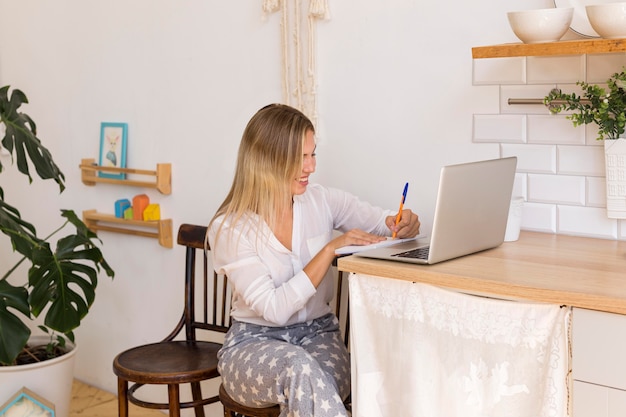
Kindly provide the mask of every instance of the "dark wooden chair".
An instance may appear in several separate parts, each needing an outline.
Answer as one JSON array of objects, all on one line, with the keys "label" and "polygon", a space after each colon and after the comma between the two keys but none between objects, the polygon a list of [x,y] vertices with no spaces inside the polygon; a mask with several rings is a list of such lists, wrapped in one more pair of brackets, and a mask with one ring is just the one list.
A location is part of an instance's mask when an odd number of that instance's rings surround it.
[{"label": "dark wooden chair", "polygon": [[[170,417],[178,417],[182,408],[194,408],[196,417],[205,417],[203,406],[219,401],[219,396],[203,397],[200,386],[201,381],[220,377],[217,368],[217,352],[222,347],[221,343],[200,340],[199,330],[226,334],[230,323],[229,311],[230,301],[225,277],[219,275],[210,270],[205,245],[206,226],[184,224],[179,227],[177,243],[186,247],[184,311],[179,322],[173,331],[161,342],[135,347],[121,353],[114,359],[113,370],[118,379],[118,397],[119,417],[128,417],[128,402],[147,408],[156,409],[169,409]],[[160,403],[145,401],[136,397],[135,392],[141,387],[149,384],[168,385],[168,403]],[[192,401],[181,402],[180,397],[180,384],[191,384]],[[196,282],[196,272],[201,272],[203,277]],[[202,310],[201,317],[195,316],[201,304]],[[199,253],[203,262],[196,263],[196,258]],[[212,299],[207,295],[212,293]]]}]

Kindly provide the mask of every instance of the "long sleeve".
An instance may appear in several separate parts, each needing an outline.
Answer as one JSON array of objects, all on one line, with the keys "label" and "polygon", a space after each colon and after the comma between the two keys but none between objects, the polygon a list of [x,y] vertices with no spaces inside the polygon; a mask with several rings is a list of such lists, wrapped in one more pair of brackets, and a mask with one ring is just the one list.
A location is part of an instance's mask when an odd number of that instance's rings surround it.
[{"label": "long sleeve", "polygon": [[385,223],[386,217],[395,214],[390,210],[384,210],[359,199],[354,195],[332,188],[328,188],[324,190],[328,195],[327,199],[334,221],[333,228],[344,232],[356,228],[372,233],[380,235],[390,235],[391,233]]},{"label": "long sleeve", "polygon": [[392,212],[369,205],[348,193],[314,184],[310,184],[305,193],[294,197],[293,216],[292,248],[291,252],[279,242],[265,223],[258,227],[259,218],[255,215],[247,216],[236,224],[231,224],[229,219],[219,218],[214,221],[209,231],[209,242],[212,248],[213,266],[216,271],[227,275],[233,291],[232,317],[238,320],[266,326],[282,326],[314,319],[330,312],[329,304],[333,297],[334,283],[330,267],[317,289],[313,286],[303,269],[311,260],[332,238],[333,230],[346,231],[355,228],[382,235],[390,234],[385,224],[385,217]]},{"label": "long sleeve", "polygon": [[209,241],[212,248],[214,268],[219,273],[227,275],[232,286],[234,297],[234,304],[239,304],[234,317],[244,321],[251,321],[260,324],[284,325],[294,321],[290,319],[304,307],[309,298],[315,294],[316,290],[302,269],[296,270],[299,264],[293,265],[293,256],[271,235],[257,238],[241,232],[242,227],[231,227],[226,221],[216,242],[216,235],[218,224],[214,223],[209,233]]}]

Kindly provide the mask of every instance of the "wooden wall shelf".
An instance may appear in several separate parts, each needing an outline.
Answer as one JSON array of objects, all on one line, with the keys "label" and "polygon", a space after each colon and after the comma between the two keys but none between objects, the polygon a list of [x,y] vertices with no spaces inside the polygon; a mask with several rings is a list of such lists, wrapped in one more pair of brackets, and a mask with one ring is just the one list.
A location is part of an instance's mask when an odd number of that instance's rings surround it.
[{"label": "wooden wall shelf", "polygon": [[[95,210],[87,210],[83,212],[83,221],[89,229],[96,233],[99,231],[106,231],[158,239],[159,244],[164,247],[169,248],[173,248],[172,219],[164,219],[152,221],[142,221],[118,218],[111,214],[105,214],[99,213]],[[145,229],[152,229],[157,231],[149,231]]]},{"label": "wooden wall shelf", "polygon": [[[93,186],[97,183],[106,183],[130,186],[155,188],[160,192],[167,195],[171,194],[171,163],[163,163],[157,164],[157,170],[145,170],[126,168],[103,167],[95,164],[95,159],[82,159],[80,165],[82,182],[86,185]],[[99,177],[98,172],[120,173],[142,175],[155,177],[154,181],[139,181],[132,179],[119,179]]]},{"label": "wooden wall shelf", "polygon": [[545,56],[568,55],[593,54],[605,53],[626,52],[626,39],[608,39],[592,38],[594,39],[573,40],[569,40],[547,43],[532,44],[516,43],[476,47],[472,48],[472,59],[530,56]]}]

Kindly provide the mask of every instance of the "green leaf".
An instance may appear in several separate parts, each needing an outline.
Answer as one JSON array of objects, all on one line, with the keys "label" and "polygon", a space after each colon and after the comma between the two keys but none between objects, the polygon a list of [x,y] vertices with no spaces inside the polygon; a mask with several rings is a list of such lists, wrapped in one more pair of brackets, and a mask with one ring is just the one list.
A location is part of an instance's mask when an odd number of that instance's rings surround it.
[{"label": "green leaf", "polygon": [[14,250],[25,256],[29,256],[32,251],[33,246],[42,242],[36,235],[36,231],[33,225],[27,222],[22,219],[18,210],[5,202],[3,191],[0,187],[0,231],[10,238]]},{"label": "green leaf", "polygon": [[[624,68],[621,72],[613,74],[607,81],[607,88],[582,81],[577,82],[583,92],[581,98],[574,93],[564,93],[559,90],[553,90],[544,98],[544,102],[549,108],[552,113],[558,113],[563,110],[574,111],[566,117],[572,121],[574,126],[579,126],[594,123],[598,126],[598,139],[616,139],[622,136],[626,130],[626,93],[623,88],[626,84],[626,72]],[[555,100],[564,101],[564,103],[554,103]]]},{"label": "green leaf", "polygon": [[[32,183],[32,178],[26,156],[28,155],[40,179],[53,179],[59,186],[61,193],[64,189],[64,175],[55,163],[48,149],[44,147],[36,136],[36,126],[33,120],[27,115],[18,111],[21,105],[28,102],[24,93],[18,89],[14,89],[9,98],[9,86],[0,88],[0,122],[4,124],[6,129],[2,144],[14,157],[19,171],[27,176]],[[4,169],[0,159],[0,173]]]},{"label": "green leaf", "polygon": [[0,363],[5,364],[11,364],[27,342],[30,335],[30,330],[16,314],[9,310],[9,308],[14,309],[21,313],[26,317],[30,317],[30,311],[28,303],[28,294],[26,289],[22,287],[15,287],[4,281],[0,281]]},{"label": "green leaf", "polygon": [[113,277],[114,273],[103,257],[99,248],[95,246],[92,240],[96,235],[88,229],[73,211],[63,211],[62,215],[67,218],[69,222],[76,225],[76,233],[64,237],[57,242],[56,250],[52,252],[49,246],[45,245],[38,246],[32,257],[33,266],[29,270],[30,301],[32,314],[37,318],[49,304],[44,320],[45,325],[56,331],[68,334],[78,327],[94,301],[100,267],[104,269],[108,276]]}]

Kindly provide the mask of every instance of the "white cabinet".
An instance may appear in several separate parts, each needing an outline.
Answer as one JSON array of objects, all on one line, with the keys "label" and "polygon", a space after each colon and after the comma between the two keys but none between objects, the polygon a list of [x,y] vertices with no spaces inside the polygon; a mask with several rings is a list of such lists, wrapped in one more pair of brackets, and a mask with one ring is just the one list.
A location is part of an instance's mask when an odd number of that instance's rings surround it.
[{"label": "white cabinet", "polygon": [[573,417],[623,417],[626,413],[626,391],[621,390],[579,381],[574,381],[573,390],[574,394],[573,399]]},{"label": "white cabinet", "polygon": [[626,416],[626,316],[617,314],[574,308],[573,312],[572,345],[573,405],[573,417],[621,417]]}]

